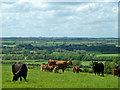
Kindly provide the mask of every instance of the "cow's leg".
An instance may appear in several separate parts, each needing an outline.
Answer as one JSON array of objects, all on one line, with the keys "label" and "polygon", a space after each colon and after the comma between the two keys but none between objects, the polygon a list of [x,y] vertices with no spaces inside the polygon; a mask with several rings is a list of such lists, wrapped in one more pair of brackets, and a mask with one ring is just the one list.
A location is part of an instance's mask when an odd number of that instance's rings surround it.
[{"label": "cow's leg", "polygon": [[102,75],[103,77],[104,75],[104,71],[101,71]]},{"label": "cow's leg", "polygon": [[43,71],[42,67],[41,70],[42,71]]},{"label": "cow's leg", "polygon": [[100,72],[97,72],[97,75],[100,75]]},{"label": "cow's leg", "polygon": [[64,69],[62,69],[62,70],[64,74]]},{"label": "cow's leg", "polygon": [[57,67],[55,67],[54,70],[55,73],[58,73]]},{"label": "cow's leg", "polygon": [[26,76],[23,76],[24,80],[27,81],[26,78]]},{"label": "cow's leg", "polygon": [[20,75],[20,81],[22,81],[22,77]]},{"label": "cow's leg", "polygon": [[56,73],[56,68],[54,68],[54,73]]},{"label": "cow's leg", "polygon": [[93,73],[96,75],[96,72]]}]

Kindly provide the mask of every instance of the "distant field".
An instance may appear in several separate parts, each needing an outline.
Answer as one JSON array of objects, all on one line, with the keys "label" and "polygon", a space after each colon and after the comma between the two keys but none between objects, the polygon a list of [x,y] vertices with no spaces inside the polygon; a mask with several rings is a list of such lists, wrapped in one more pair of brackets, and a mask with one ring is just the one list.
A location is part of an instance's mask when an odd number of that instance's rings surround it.
[{"label": "distant field", "polygon": [[[24,62],[26,64],[41,64],[39,65],[44,64],[48,64],[48,60],[45,60],[41,59],[39,60],[2,60],[3,63],[7,63],[20,62]],[[80,64],[84,66],[88,66],[91,65],[89,64],[93,62],[89,61],[81,61],[78,63],[82,63]],[[74,61],[75,62],[79,60],[74,60],[72,61],[74,65]],[[107,61],[98,61],[104,63]]]},{"label": "distant field", "polygon": [[105,77],[97,76],[96,76],[92,73],[93,74],[89,73],[81,73],[77,74],[72,72],[73,71],[66,71],[66,69],[64,73],[63,73],[60,71],[61,72],[56,74],[52,72],[44,72],[43,70],[43,72],[38,68],[29,69],[28,72],[27,82],[18,80],[19,81],[13,82],[12,79],[13,75],[12,74],[11,65],[3,65],[2,68],[2,88],[22,88],[20,87],[25,88],[118,88],[118,77],[113,77],[113,75],[109,75],[105,74]]},{"label": "distant field", "polygon": [[42,61],[44,60],[2,60],[3,63],[7,63],[10,64],[8,63],[20,62],[24,62],[26,64],[41,64],[39,65],[44,64],[48,64],[48,61],[46,60]]},{"label": "distant field", "polygon": [[120,56],[120,54],[99,54],[95,56],[101,57],[102,56],[109,57],[113,56],[111,57],[116,57]]}]

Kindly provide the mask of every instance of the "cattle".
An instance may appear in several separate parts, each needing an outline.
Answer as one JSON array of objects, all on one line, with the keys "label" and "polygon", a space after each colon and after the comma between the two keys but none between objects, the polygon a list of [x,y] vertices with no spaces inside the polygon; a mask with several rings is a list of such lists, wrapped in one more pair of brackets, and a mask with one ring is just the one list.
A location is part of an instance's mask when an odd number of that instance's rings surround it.
[{"label": "cattle", "polygon": [[26,81],[27,74],[28,68],[27,70],[26,64],[24,64],[21,62],[16,62],[12,64],[12,68],[13,76],[13,81],[17,81],[20,76],[20,81],[22,81],[22,76],[26,82],[27,80]]},{"label": "cattle", "polygon": [[55,73],[58,73],[58,70],[61,69],[62,69],[63,73],[64,71],[67,67],[67,66],[72,65],[73,65],[72,62],[73,61],[56,61],[55,67],[54,70]]},{"label": "cattle", "polygon": [[48,72],[49,71],[52,72],[54,67],[53,65],[49,66],[48,64],[46,68]]},{"label": "cattle", "polygon": [[48,59],[48,64],[49,66],[54,65],[52,66],[56,65],[56,61],[51,59],[49,61]]},{"label": "cattle", "polygon": [[76,71],[78,73],[83,71],[79,68],[80,67],[75,66],[74,65],[73,70],[74,74]]},{"label": "cattle", "polygon": [[116,64],[115,69],[113,69],[113,76],[115,76],[115,75],[119,77],[120,77],[120,66],[118,64],[117,66]]},{"label": "cattle", "polygon": [[97,72],[97,75],[100,75],[101,72],[102,76],[104,76],[104,64],[103,63],[93,62],[93,71],[95,74],[95,76]]},{"label": "cattle", "polygon": [[44,71],[42,70],[47,71],[47,65],[41,65],[41,71]]}]

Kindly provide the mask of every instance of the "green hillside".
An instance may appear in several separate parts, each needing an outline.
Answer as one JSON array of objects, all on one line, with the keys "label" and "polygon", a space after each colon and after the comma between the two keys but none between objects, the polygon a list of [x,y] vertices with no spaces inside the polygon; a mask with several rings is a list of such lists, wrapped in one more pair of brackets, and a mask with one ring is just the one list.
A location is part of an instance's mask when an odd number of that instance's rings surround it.
[{"label": "green hillside", "polygon": [[43,70],[43,73],[40,69],[40,67],[36,67],[28,70],[28,73],[27,82],[18,80],[19,81],[13,82],[12,79],[13,75],[12,74],[11,65],[3,65],[2,70],[2,87],[5,88],[118,88],[118,77],[111,75],[105,74],[105,76],[104,77],[98,76],[96,76],[92,73],[84,73],[82,72],[78,74],[77,73],[73,73],[72,71],[70,71],[65,70],[65,71],[63,74],[62,71],[59,71],[59,73],[48,72],[44,72]]}]

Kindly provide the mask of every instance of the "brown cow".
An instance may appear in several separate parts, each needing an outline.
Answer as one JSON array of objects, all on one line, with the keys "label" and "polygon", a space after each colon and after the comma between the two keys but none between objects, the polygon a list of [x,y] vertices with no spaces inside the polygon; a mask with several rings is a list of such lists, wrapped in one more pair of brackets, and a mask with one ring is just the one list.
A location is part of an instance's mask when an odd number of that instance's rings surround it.
[{"label": "brown cow", "polygon": [[56,65],[56,61],[51,59],[49,61],[48,59],[48,64],[49,66],[54,65],[52,66]]},{"label": "brown cow", "polygon": [[12,71],[14,76],[13,77],[13,81],[17,81],[20,76],[20,81],[22,80],[22,76],[25,80],[26,82],[27,80],[26,81],[27,74],[28,68],[27,70],[26,64],[24,64],[21,62],[16,62],[12,64]]},{"label": "brown cow", "polygon": [[75,66],[74,65],[73,70],[74,74],[75,72],[79,73],[79,71],[82,72],[82,71],[79,67]]},{"label": "brown cow", "polygon": [[68,67],[66,66],[73,65],[72,62],[73,61],[56,61],[55,67],[54,70],[55,73],[58,73],[58,69],[62,69],[63,73],[64,71],[64,70]]},{"label": "brown cow", "polygon": [[54,67],[55,66],[50,65],[52,66],[46,65],[41,65],[41,71],[44,71],[42,70],[47,71],[53,72],[52,71]]},{"label": "brown cow", "polygon": [[49,66],[48,64],[46,68],[46,69],[51,72],[52,72],[52,71],[54,67],[53,65]]},{"label": "brown cow", "polygon": [[47,65],[41,65],[41,71],[44,71],[42,70],[47,71]]}]

